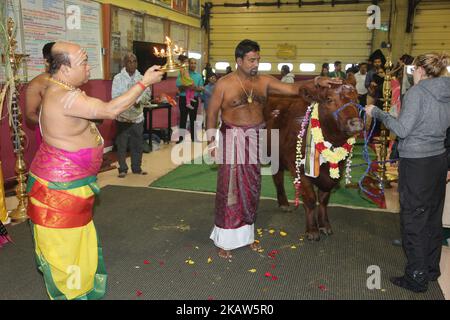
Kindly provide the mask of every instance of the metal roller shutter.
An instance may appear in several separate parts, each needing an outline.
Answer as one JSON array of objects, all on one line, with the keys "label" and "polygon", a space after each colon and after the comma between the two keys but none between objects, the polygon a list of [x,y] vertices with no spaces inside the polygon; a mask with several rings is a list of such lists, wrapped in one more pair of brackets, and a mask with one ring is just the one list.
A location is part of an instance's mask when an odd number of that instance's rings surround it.
[{"label": "metal roller shutter", "polygon": [[414,29],[411,54],[414,56],[431,51],[445,51],[450,54],[450,1],[430,1],[422,0],[416,9],[414,21]]},{"label": "metal roller shutter", "polygon": [[[333,62],[339,59],[343,64],[356,63],[366,60],[370,53],[371,47],[372,32],[366,27],[367,16],[365,7],[360,10],[350,11],[277,12],[267,13],[244,12],[234,13],[217,13],[213,12],[211,22],[210,47],[210,59],[211,63],[222,62],[229,62],[234,69],[235,62],[234,55],[235,48],[239,41],[247,38],[257,41],[261,47],[261,62],[268,62],[272,63],[271,73],[279,73],[276,69],[278,63],[289,62],[294,64],[294,72],[299,73],[299,63],[313,63],[317,66],[313,73],[318,73],[323,62]],[[279,45],[285,44],[295,48],[293,58],[284,59],[279,57]]]}]

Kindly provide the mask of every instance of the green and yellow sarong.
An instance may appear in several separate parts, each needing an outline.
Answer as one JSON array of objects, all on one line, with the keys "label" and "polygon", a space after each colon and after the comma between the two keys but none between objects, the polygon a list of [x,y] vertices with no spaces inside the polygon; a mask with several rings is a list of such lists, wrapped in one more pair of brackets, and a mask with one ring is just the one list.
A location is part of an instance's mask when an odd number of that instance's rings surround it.
[{"label": "green and yellow sarong", "polygon": [[100,299],[105,295],[107,276],[104,265],[102,251],[98,241],[97,234],[92,218],[92,211],[96,194],[99,190],[96,181],[96,175],[101,165],[103,146],[96,148],[82,149],[76,152],[69,152],[50,146],[43,141],[31,165],[27,189],[29,197],[28,214],[30,218],[38,269],[43,273],[47,291],[51,299]]}]

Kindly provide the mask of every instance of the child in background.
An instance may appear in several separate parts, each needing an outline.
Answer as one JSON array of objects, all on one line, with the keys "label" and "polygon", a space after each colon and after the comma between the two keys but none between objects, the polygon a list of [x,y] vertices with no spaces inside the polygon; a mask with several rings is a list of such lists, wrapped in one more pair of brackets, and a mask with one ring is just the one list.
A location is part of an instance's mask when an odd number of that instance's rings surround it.
[{"label": "child in background", "polygon": [[[178,59],[183,67],[180,70],[181,85],[188,87],[191,86],[195,83],[194,82],[190,76],[189,74],[188,65],[188,57],[184,55],[179,55]],[[195,108],[191,105],[191,101],[194,99],[195,95],[195,91],[191,89],[187,88],[185,91],[186,95],[186,107],[190,109],[194,109]]]}]

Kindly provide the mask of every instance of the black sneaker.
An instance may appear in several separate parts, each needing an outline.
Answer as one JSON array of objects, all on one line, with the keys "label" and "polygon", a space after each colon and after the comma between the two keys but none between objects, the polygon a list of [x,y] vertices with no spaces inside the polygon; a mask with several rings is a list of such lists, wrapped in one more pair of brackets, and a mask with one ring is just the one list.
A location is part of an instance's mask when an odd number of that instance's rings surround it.
[{"label": "black sneaker", "polygon": [[426,292],[427,290],[427,285],[421,285],[415,281],[406,276],[401,276],[403,277],[394,277],[390,278],[390,282],[394,284],[395,285],[414,292],[417,293],[422,292]]}]

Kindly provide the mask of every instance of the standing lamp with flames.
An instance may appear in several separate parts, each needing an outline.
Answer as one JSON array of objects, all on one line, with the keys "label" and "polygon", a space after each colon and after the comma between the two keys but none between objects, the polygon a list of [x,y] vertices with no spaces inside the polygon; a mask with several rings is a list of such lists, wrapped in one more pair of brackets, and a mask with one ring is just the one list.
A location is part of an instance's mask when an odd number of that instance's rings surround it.
[{"label": "standing lamp with flames", "polygon": [[12,222],[19,223],[29,219],[26,212],[27,208],[26,175],[26,164],[24,158],[24,144],[26,135],[22,128],[22,117],[18,101],[19,99],[19,90],[20,80],[18,74],[19,68],[23,61],[28,55],[16,53],[17,42],[15,38],[15,24],[13,18],[8,18],[5,32],[4,62],[6,67],[6,78],[5,85],[0,95],[0,113],[5,98],[6,100],[6,105],[9,116],[9,123],[14,153],[16,157],[15,170],[17,177],[16,196],[18,199],[18,206],[8,214]]}]

